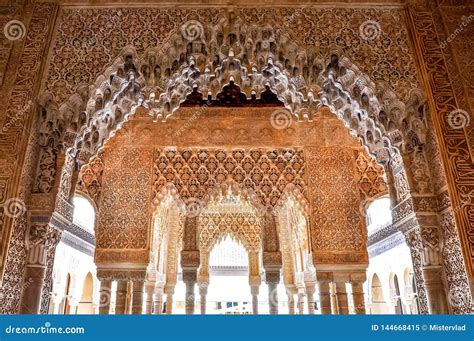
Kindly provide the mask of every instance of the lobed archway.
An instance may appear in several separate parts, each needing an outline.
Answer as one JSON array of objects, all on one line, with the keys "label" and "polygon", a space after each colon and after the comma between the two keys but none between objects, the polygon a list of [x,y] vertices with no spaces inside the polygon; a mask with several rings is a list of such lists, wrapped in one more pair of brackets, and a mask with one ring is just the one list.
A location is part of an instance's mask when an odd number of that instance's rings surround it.
[{"label": "lobed archway", "polygon": [[[122,125],[138,106],[145,106],[157,119],[166,119],[185,101],[203,104],[207,92],[213,101],[230,89],[243,94],[247,100],[255,99],[264,100],[267,96],[275,95],[296,119],[312,119],[313,112],[322,106],[329,106],[346,125],[381,163],[386,163],[394,175],[394,185],[390,192],[393,200],[400,203],[409,197],[409,185],[420,192],[426,192],[430,184],[423,147],[426,125],[426,108],[420,95],[414,93],[409,102],[404,104],[390,91],[374,83],[360,72],[358,68],[336,51],[329,53],[325,61],[312,58],[311,52],[291,44],[280,44],[289,41],[284,32],[265,27],[258,32],[256,41],[250,40],[250,53],[241,47],[232,49],[237,42],[235,38],[243,35],[243,41],[248,41],[244,33],[252,31],[244,24],[223,23],[206,29],[209,34],[197,37],[191,42],[178,33],[171,53],[176,58],[166,58],[151,50],[141,57],[137,57],[133,50],[124,51],[123,59],[119,59],[96,83],[91,89],[82,88],[65,103],[58,107],[48,93],[41,98],[41,149],[38,169],[50,170],[37,175],[35,182],[35,190],[40,193],[51,193],[56,178],[61,177],[58,203],[66,214],[71,208],[60,199],[69,200],[71,177],[75,168],[87,162]],[[419,243],[421,232],[417,230],[410,238],[416,246],[413,257],[419,259],[423,243]],[[214,61],[205,59],[213,57],[220,40],[229,41],[226,53],[219,53]],[[394,213],[397,217],[409,214],[414,209],[407,204]],[[57,164],[57,156],[67,150],[63,174]],[[406,175],[401,153],[409,153],[409,168]],[[423,292],[421,270],[417,270],[417,289]],[[429,221],[428,226],[431,230],[436,223]],[[304,86],[296,84],[298,75]],[[412,176],[418,178],[415,185],[411,180]]]}]

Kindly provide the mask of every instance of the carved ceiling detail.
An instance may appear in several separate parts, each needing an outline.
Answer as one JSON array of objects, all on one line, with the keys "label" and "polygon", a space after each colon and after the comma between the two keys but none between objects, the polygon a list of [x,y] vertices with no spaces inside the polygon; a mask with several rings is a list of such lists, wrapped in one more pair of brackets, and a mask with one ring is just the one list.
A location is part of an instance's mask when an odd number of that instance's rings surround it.
[{"label": "carved ceiling detail", "polygon": [[293,185],[296,191],[305,195],[305,162],[302,150],[282,149],[252,149],[248,150],[238,149],[233,150],[188,148],[178,149],[171,148],[161,149],[156,148],[154,152],[154,195],[159,195],[166,183],[173,183],[180,198],[185,202],[191,200],[205,200],[207,195],[217,186],[231,179],[243,189],[247,189],[254,192],[262,206],[269,207],[277,205],[282,198],[283,193],[288,185]]}]

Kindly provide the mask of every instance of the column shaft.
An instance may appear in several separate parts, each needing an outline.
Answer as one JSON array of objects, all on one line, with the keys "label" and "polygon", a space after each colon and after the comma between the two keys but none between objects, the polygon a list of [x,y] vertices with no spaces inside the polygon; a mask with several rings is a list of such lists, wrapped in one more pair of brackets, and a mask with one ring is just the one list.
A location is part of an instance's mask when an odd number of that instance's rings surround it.
[{"label": "column shaft", "polygon": [[321,313],[324,314],[330,314],[332,313],[331,304],[330,282],[326,280],[318,280],[319,292],[320,297]]},{"label": "column shaft", "polygon": [[153,313],[156,314],[162,314],[163,294],[163,288],[161,287],[157,287],[155,291],[154,300],[154,306]]},{"label": "column shaft", "polygon": [[143,301],[144,281],[142,280],[134,280],[133,282],[133,286],[132,307],[132,314],[142,314],[143,310]]},{"label": "column shaft", "polygon": [[21,297],[20,308],[20,314],[40,314],[41,303],[42,289],[44,284],[44,280],[46,272],[46,266],[38,265],[26,265],[25,280],[23,287],[23,292]]},{"label": "column shaft", "polygon": [[115,314],[119,315],[120,314],[125,314],[126,312],[126,303],[127,293],[128,281],[126,280],[120,280],[118,281],[117,282],[116,297],[115,310]]},{"label": "column shaft", "polygon": [[422,268],[422,269],[425,286],[428,299],[429,310],[431,314],[448,314],[448,307],[444,287],[442,280],[442,270],[441,266],[426,266]]},{"label": "column shaft", "polygon": [[351,283],[352,287],[352,295],[355,312],[357,314],[365,314],[366,312],[365,307],[364,296],[363,287],[361,282],[353,282]]},{"label": "column shaft", "polygon": [[111,291],[111,285],[112,281],[108,279],[103,279],[102,281],[101,279],[100,293],[99,314],[108,314],[110,313]]},{"label": "column shaft", "polygon": [[152,314],[153,310],[153,298],[155,283],[149,282],[150,283],[146,283],[145,288],[146,297],[145,306],[145,314]]},{"label": "column shaft", "polygon": [[186,314],[194,314],[195,306],[195,294],[194,296],[195,282],[193,281],[189,281],[185,283],[186,287],[185,298],[185,310]]},{"label": "column shaft", "polygon": [[251,286],[252,304],[252,310],[253,314],[258,314],[258,301],[259,285],[253,285]]},{"label": "column shaft", "polygon": [[304,314],[304,310],[305,296],[304,292],[301,290],[299,290],[298,295],[298,313],[300,314]]},{"label": "column shaft", "polygon": [[306,283],[306,292],[308,308],[308,314],[313,314],[315,313],[314,306],[315,302],[314,295],[315,291],[315,287],[314,283]]},{"label": "column shaft", "polygon": [[347,314],[349,313],[348,306],[348,300],[346,288],[346,283],[342,281],[336,281],[336,296],[339,314]]},{"label": "column shaft", "polygon": [[287,293],[288,299],[288,304],[289,314],[291,314],[291,315],[295,314],[295,304],[294,295],[290,293]]},{"label": "column shaft", "polygon": [[200,300],[200,313],[204,315],[205,313],[206,315],[206,309],[207,301],[206,303],[207,290],[207,286],[203,283],[199,286]]},{"label": "column shaft", "polygon": [[194,314],[195,308],[195,286],[197,279],[197,268],[195,269],[183,269],[183,281],[186,287],[185,296],[185,310],[186,314]]},{"label": "column shaft", "polygon": [[271,282],[266,282],[268,283],[269,297],[269,313],[272,314],[278,314],[278,299],[277,284],[279,283]]},{"label": "column shaft", "polygon": [[172,314],[173,302],[173,295],[172,293],[168,293],[166,296],[166,314]]}]

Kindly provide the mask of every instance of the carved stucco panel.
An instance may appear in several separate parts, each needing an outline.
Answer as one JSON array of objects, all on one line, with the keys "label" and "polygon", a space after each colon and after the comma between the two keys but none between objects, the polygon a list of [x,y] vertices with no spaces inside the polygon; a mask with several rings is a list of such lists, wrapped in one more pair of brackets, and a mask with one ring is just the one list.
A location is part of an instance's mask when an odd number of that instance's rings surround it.
[{"label": "carved stucco panel", "polygon": [[[313,255],[319,258],[318,254],[323,254],[329,251],[342,251],[346,253],[366,251],[367,231],[361,215],[360,206],[361,201],[355,175],[355,154],[352,149],[320,148],[306,148],[305,153],[307,162],[308,184],[308,195],[311,207],[311,227]],[[353,256],[352,261],[358,258]],[[315,263],[319,263],[316,257]],[[320,260],[327,258],[323,256]]]},{"label": "carved stucco panel", "polygon": [[153,157],[153,149],[144,147],[125,147],[116,149],[107,149],[104,155],[104,166],[102,196],[99,202],[99,221],[96,234],[97,242],[97,248],[118,249],[147,249],[148,245],[148,232],[151,227],[152,173]]}]

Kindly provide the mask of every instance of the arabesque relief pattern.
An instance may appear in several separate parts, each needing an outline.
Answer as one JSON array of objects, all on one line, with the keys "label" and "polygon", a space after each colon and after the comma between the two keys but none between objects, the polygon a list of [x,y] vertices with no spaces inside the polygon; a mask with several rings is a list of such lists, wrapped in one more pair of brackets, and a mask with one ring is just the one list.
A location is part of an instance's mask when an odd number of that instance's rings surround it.
[{"label": "arabesque relief pattern", "polygon": [[262,206],[272,207],[278,204],[286,187],[291,184],[300,193],[305,195],[305,160],[302,150],[282,149],[268,150],[258,149],[244,150],[240,149],[230,150],[208,149],[182,149],[178,150],[171,148],[166,149],[154,149],[154,193],[159,194],[168,182],[174,183],[181,200],[202,200],[218,185],[230,179],[241,185],[242,189],[247,188],[255,192]]},{"label": "arabesque relief pattern", "polygon": [[[239,49],[236,54],[246,51],[248,59],[252,58],[247,45],[253,45],[254,36],[260,26],[272,31],[275,26],[290,33],[291,39],[303,46],[311,46],[313,56],[292,56],[298,58],[296,67],[299,73],[304,72],[303,63],[309,63],[310,68],[313,58],[323,58],[332,50],[341,51],[362,68],[363,72],[369,75],[373,81],[384,81],[404,99],[408,99],[408,90],[418,88],[415,64],[410,50],[406,28],[397,24],[403,21],[403,11],[399,9],[373,9],[315,8],[293,9],[289,8],[273,9],[269,8],[261,9],[256,8],[236,9],[234,13],[227,14],[224,9],[164,9],[148,8],[144,10],[136,8],[81,9],[65,8],[61,10],[57,30],[57,36],[50,65],[46,89],[54,94],[58,103],[62,103],[80,84],[91,84],[102,71],[105,65],[110,65],[120,54],[123,48],[130,45],[134,46],[140,55],[149,48],[158,47],[161,52],[167,51],[163,60],[156,60],[157,67],[149,72],[164,73],[168,67],[174,72],[177,66],[174,57],[181,64],[180,55],[173,56],[182,48],[177,44],[187,44],[171,37],[181,30],[183,24],[192,19],[200,23],[190,28],[199,31],[204,26],[220,24],[226,16],[238,26],[248,25],[237,38]],[[213,32],[207,28],[203,35],[207,41],[212,34],[216,40],[210,42],[211,48],[217,50],[222,47],[218,53],[227,54],[228,46],[218,40],[224,38],[222,31]],[[380,26],[374,33],[376,37],[373,41],[361,38],[360,27],[366,20],[376,20]],[[289,45],[289,49],[296,49],[291,41],[279,41],[276,36],[274,47]]]},{"label": "arabesque relief pattern", "polygon": [[413,29],[417,39],[417,44],[420,48],[419,58],[423,61],[423,73],[428,82],[429,90],[432,94],[429,103],[432,111],[437,114],[432,115],[434,126],[438,134],[439,144],[449,187],[451,191],[451,198],[466,266],[470,277],[473,273],[474,250],[470,241],[474,238],[474,222],[472,194],[474,190],[474,184],[472,180],[473,164],[473,156],[466,128],[453,127],[449,119],[450,113],[459,109],[450,80],[450,75],[439,42],[431,13],[426,8],[418,8],[409,11],[413,22]]},{"label": "arabesque relief pattern", "polygon": [[146,148],[126,147],[118,149],[112,148],[104,153],[104,174],[102,190],[102,196],[99,207],[99,221],[96,236],[96,249],[145,249],[149,248],[148,232],[151,222],[152,179],[153,151]]},{"label": "arabesque relief pattern", "polygon": [[79,174],[78,182],[75,190],[88,195],[98,205],[102,189],[102,177],[104,169],[104,165],[102,159],[102,153],[99,153],[96,157],[92,159],[89,163],[82,168]]},{"label": "arabesque relief pattern", "polygon": [[[304,11],[280,9],[274,11],[289,14],[282,25],[272,25],[276,27],[285,27],[297,41],[317,47],[316,52],[326,56],[331,52],[343,50],[373,80],[385,80],[401,99],[407,99],[409,91],[418,87],[414,58],[410,50],[405,28],[398,23],[405,22],[402,9],[317,9],[309,8]],[[68,9],[62,9],[58,26],[58,37],[54,46],[48,76],[44,77],[45,88],[52,91],[57,103],[62,103],[72,92],[86,102],[90,96],[82,85],[90,86],[106,65],[115,61],[124,45],[133,45],[142,53],[149,47],[153,48],[165,41],[172,44],[174,39],[148,39],[156,34],[150,25],[158,21],[160,25],[167,20],[157,21],[155,10],[125,9]],[[465,130],[452,129],[445,123],[449,112],[457,108],[453,89],[449,82],[450,78],[437,40],[432,17],[428,11],[414,9],[409,16],[416,18],[414,26],[418,57],[422,63],[422,73],[429,81],[428,93],[436,130],[440,136],[441,153],[447,172],[447,178],[453,201],[453,207],[467,264],[471,271],[472,256],[469,252],[469,226],[474,226],[472,219],[472,155]],[[2,120],[4,128],[9,127],[1,136],[0,141],[6,152],[2,160],[1,177],[4,191],[3,200],[21,193],[20,198],[25,200],[32,187],[27,179],[35,167],[36,148],[30,148],[25,160],[26,170],[19,189],[16,181],[20,173],[18,161],[26,147],[26,138],[31,119],[27,120],[34,108],[28,100],[36,98],[41,59],[45,52],[48,32],[56,6],[42,3],[34,5],[33,17],[25,39],[25,46],[16,80],[11,94],[6,118]],[[2,216],[3,220],[2,243],[4,253],[8,249],[8,258],[2,257],[5,273],[2,284],[3,296],[0,300],[2,311],[11,312],[17,310],[19,290],[25,258],[24,234],[28,222],[22,217],[17,218],[12,226],[11,220]],[[359,27],[363,21],[372,17],[380,18],[381,34],[375,42],[368,43],[360,40]],[[219,10],[198,10],[194,11],[176,10],[184,21],[191,18],[201,20],[203,24],[214,23],[219,20]],[[272,19],[272,10],[239,10],[239,16],[248,18],[249,22],[262,23]],[[293,56],[290,67],[292,75],[296,78],[306,61],[311,64],[311,58]],[[162,62],[159,74],[176,71],[175,61],[182,65],[181,59],[171,58]],[[179,31],[180,22],[168,17],[169,23],[155,30],[162,32]],[[87,39],[84,45],[77,37],[81,36],[93,38],[91,27],[102,21],[97,42]],[[53,180],[48,174],[46,182],[35,180],[39,191],[50,191]],[[414,209],[408,201],[394,213],[399,217]],[[93,133],[84,136],[87,143],[98,143],[98,135]],[[337,75],[344,66],[337,63],[330,67]],[[163,44],[162,51],[182,51],[182,46],[171,50],[169,45]],[[44,171],[44,166],[57,155],[51,155],[37,168]],[[363,141],[373,141],[375,136],[363,133]],[[106,12],[121,20],[104,20]],[[393,141],[405,139],[392,130]],[[359,94],[360,102],[367,107],[367,98]],[[46,168],[46,173],[57,175],[61,172]],[[292,44],[282,42],[290,50],[297,51]],[[447,262],[459,261],[459,252]],[[55,73],[55,69],[68,69],[64,74]],[[5,236],[10,234],[11,225],[13,240],[6,240]],[[105,38],[109,38],[108,50],[97,46],[106,46]],[[105,118],[100,124],[108,125],[111,121]],[[306,78],[310,79],[308,70],[302,73]],[[119,39],[113,38],[113,34],[123,34]],[[389,113],[390,117],[398,116],[395,111]],[[235,54],[243,58],[242,49]],[[101,107],[99,100],[91,106]],[[319,69],[319,65],[311,65],[315,71]],[[47,208],[50,204],[38,199]],[[406,183],[407,178],[399,180],[401,184]],[[54,146],[53,154],[60,150]],[[317,16],[325,20],[313,20]],[[328,26],[327,20],[334,23]],[[404,195],[403,187],[399,192]],[[89,37],[85,32],[89,28]],[[158,63],[149,63],[155,67]]]},{"label": "arabesque relief pattern", "polygon": [[[26,203],[30,192],[32,179],[30,175],[34,172],[34,164],[37,141],[34,134],[28,139],[29,131],[34,111],[35,92],[41,77],[40,68],[47,44],[52,18],[56,5],[50,3],[34,4],[33,14],[26,33],[23,51],[17,55],[18,61],[17,73],[8,95],[10,100],[3,102],[1,118],[2,130],[0,134],[0,147],[1,151],[0,168],[0,187],[1,221],[0,227],[1,237],[1,265],[3,272],[0,302],[0,313],[9,313],[18,312],[22,285],[23,274],[26,263],[26,257],[25,234],[27,230],[28,223],[26,215],[21,215],[13,219],[5,215],[5,201],[14,196]],[[21,180],[17,181],[21,173]],[[19,162],[24,158],[24,163]],[[28,140],[30,144],[27,149]]]},{"label": "arabesque relief pattern", "polygon": [[202,212],[198,218],[199,239],[200,251],[211,251],[213,246],[223,239],[227,234],[241,243],[248,252],[259,252],[262,246],[261,238],[262,232],[262,224],[261,220],[255,213],[247,212],[213,213]]},{"label": "arabesque relief pattern", "polygon": [[352,149],[334,148],[307,148],[305,152],[308,170],[308,189],[311,207],[311,225],[312,249],[324,251],[313,254],[315,264],[328,262],[347,263],[368,263],[367,244],[367,230],[362,219],[362,212],[360,207],[361,199],[357,184],[356,171],[356,159],[357,155]]},{"label": "arabesque relief pattern", "polygon": [[356,160],[357,173],[360,177],[358,181],[360,196],[361,200],[369,200],[380,196],[388,193],[388,188],[383,167],[377,164],[373,157],[368,156],[366,152],[360,152]]}]

